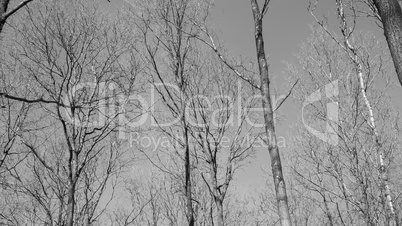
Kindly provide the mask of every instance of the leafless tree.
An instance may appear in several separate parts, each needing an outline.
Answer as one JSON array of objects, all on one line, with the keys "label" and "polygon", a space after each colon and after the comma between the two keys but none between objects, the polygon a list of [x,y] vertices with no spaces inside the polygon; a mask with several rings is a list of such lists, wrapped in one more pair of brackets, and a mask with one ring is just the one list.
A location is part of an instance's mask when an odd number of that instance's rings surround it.
[{"label": "leafless tree", "polygon": [[232,71],[226,67],[212,51],[208,50],[203,57],[198,60],[198,67],[201,73],[195,73],[189,76],[192,82],[190,85],[191,98],[188,103],[188,118],[191,123],[190,132],[195,144],[196,153],[194,153],[196,160],[197,168],[206,184],[213,200],[216,206],[216,225],[222,226],[226,224],[224,206],[224,202],[231,182],[237,169],[246,163],[250,158],[256,146],[265,146],[264,142],[266,137],[261,137],[261,128],[256,128],[252,125],[254,121],[252,109],[256,107],[260,98],[254,98],[257,96],[249,86],[242,87],[242,81],[233,79]]},{"label": "leafless tree", "polygon": [[[290,67],[290,71],[301,78],[302,83],[299,87],[297,95],[305,108],[303,113],[304,123],[320,131],[327,131],[327,137],[321,140],[315,135],[302,129],[298,132],[303,135],[296,138],[296,150],[302,151],[293,159],[295,175],[301,186],[298,190],[306,191],[306,199],[312,200],[321,210],[321,215],[311,216],[329,225],[348,225],[355,224],[378,225],[388,225],[392,219],[386,199],[383,178],[383,174],[391,175],[390,169],[394,168],[394,160],[397,156],[398,141],[392,136],[396,132],[395,124],[397,120],[395,113],[387,102],[385,91],[389,84],[389,66],[386,61],[390,57],[381,47],[381,43],[374,36],[369,33],[342,34],[341,38],[330,32],[325,24],[318,20],[319,26],[313,26],[313,34],[302,47],[299,56],[301,70]],[[377,131],[375,136],[370,118],[374,113]],[[352,58],[345,42],[345,38],[355,51]],[[386,183],[394,184],[399,180],[395,176]],[[325,97],[321,96],[320,90],[325,91]],[[329,139],[336,142],[325,142]]]},{"label": "leafless tree", "polygon": [[[381,146],[382,146],[377,128],[378,124],[376,123],[372,103],[367,96],[366,87],[367,82],[364,79],[364,62],[356,46],[351,40],[351,36],[353,35],[357,14],[352,1],[348,5],[351,12],[351,17],[346,16],[346,5],[347,4],[340,0],[336,2],[337,4],[337,13],[340,23],[340,30],[343,37],[339,40],[331,33],[322,22],[317,21],[321,26],[330,36],[345,52],[353,64],[357,74],[361,94],[368,112],[368,116],[367,123],[371,129],[371,134],[375,144],[373,149],[377,152],[378,164],[378,171],[381,183],[381,191],[385,200],[383,201],[388,204],[390,216],[390,225],[399,225],[394,205],[392,200],[390,188],[388,182],[388,174],[386,170],[386,166],[384,160],[384,151]],[[352,24],[350,26],[348,20],[351,20]],[[366,68],[370,68],[369,64]]]},{"label": "leafless tree", "polygon": [[[93,225],[104,212],[110,200],[114,197],[113,193],[120,170],[126,165],[130,155],[126,153],[118,136],[120,129],[128,123],[125,112],[129,105],[128,98],[135,90],[135,83],[138,69],[123,32],[116,22],[100,17],[101,13],[94,2],[74,1],[63,2],[55,1],[39,2],[27,10],[24,19],[25,23],[15,25],[15,47],[10,49],[11,61],[16,61],[20,70],[20,76],[26,80],[24,85],[30,92],[25,96],[21,96],[17,89],[1,90],[4,99],[41,106],[28,113],[29,117],[38,117],[42,120],[37,123],[37,131],[19,134],[20,142],[17,148],[29,154],[22,165],[11,171],[8,179],[9,185],[5,188],[10,194],[14,189],[15,200],[19,199],[32,207],[19,214],[16,224],[23,222],[48,225]],[[105,195],[106,187],[112,192]]]},{"label": "leafless tree", "polygon": [[[264,110],[264,118],[266,134],[268,138],[268,148],[271,159],[271,164],[277,201],[278,201],[278,212],[280,216],[282,225],[291,225],[291,223],[287,199],[285,182],[283,178],[282,166],[275,132],[274,119],[274,111],[278,109],[287,98],[278,104],[275,109],[272,106],[272,101],[270,97],[270,93],[268,67],[264,47],[264,40],[262,34],[262,24],[264,15],[267,13],[268,7],[270,0],[265,0],[261,12],[257,1],[251,1],[252,10],[254,18],[255,38],[257,53],[257,61],[259,68],[260,80],[261,84],[258,86],[254,77],[255,73],[245,67],[244,64],[239,64],[227,57],[222,49],[217,43],[213,33],[206,22],[202,23],[202,21],[190,20],[198,29],[200,35],[196,36],[200,41],[213,50],[223,64],[227,66],[233,73],[235,78],[240,79],[251,87],[260,91],[262,96],[262,106]],[[292,86],[287,96],[289,96],[291,92],[297,83],[297,80]]]},{"label": "leafless tree", "polygon": [[[132,20],[139,34],[139,39],[144,48],[140,51],[144,51],[144,64],[148,65],[147,72],[150,77],[155,89],[160,95],[161,99],[167,110],[157,115],[153,115],[155,121],[162,132],[173,140],[178,143],[174,150],[179,156],[183,156],[184,173],[184,192],[186,199],[186,213],[189,226],[195,225],[194,212],[192,193],[191,176],[191,170],[192,166],[189,124],[186,114],[186,104],[189,99],[189,74],[193,73],[195,61],[196,60],[193,56],[195,52],[194,43],[196,40],[197,30],[195,26],[188,21],[195,20],[204,20],[206,16],[205,10],[208,10],[208,3],[199,4],[198,2],[187,0],[177,0],[169,1],[132,1]],[[178,123],[174,123],[170,126],[160,126],[164,123],[174,121],[178,118]]]}]

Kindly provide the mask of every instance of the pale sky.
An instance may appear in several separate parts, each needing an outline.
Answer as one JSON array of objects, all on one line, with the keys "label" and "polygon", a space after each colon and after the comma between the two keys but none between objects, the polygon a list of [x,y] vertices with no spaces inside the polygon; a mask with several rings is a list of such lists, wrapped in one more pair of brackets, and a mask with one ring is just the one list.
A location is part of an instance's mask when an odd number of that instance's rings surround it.
[{"label": "pale sky", "polygon": [[[279,94],[286,94],[287,90],[281,89],[287,79],[282,73],[285,67],[282,61],[292,62],[296,62],[296,58],[293,55],[298,52],[300,44],[311,34],[309,26],[315,21],[307,10],[309,0],[271,0],[270,7],[263,23],[264,34],[266,53],[270,56],[268,61],[271,79],[275,87],[279,90]],[[218,31],[219,38],[224,44],[227,50],[234,55],[240,55],[252,59],[256,59],[256,53],[254,39],[254,31],[252,14],[250,4],[250,0],[216,0],[213,14],[213,25]],[[247,191],[256,185],[263,183],[267,178],[261,175],[261,167],[269,168],[269,158],[267,150],[259,150],[255,164],[249,166],[238,172],[238,185],[241,190]],[[290,100],[282,106],[280,112],[285,117],[277,126],[277,130],[280,136],[284,137],[288,141],[291,130],[290,126],[297,122],[299,117],[300,107]],[[320,0],[316,11],[316,15],[320,20],[324,14],[334,19],[334,13],[336,9],[334,0]],[[373,31],[377,37],[383,38],[382,32],[371,19],[360,19],[359,25],[358,29],[363,29]],[[402,103],[399,98],[402,94],[402,90],[400,86],[395,85],[394,89],[388,92],[392,97],[392,101],[401,108]],[[123,7],[123,0],[112,0],[111,3],[103,3],[108,9]],[[337,20],[332,20],[333,30],[338,28]],[[288,168],[287,164],[283,163],[283,168]],[[281,152],[286,152],[286,149],[282,149]],[[253,184],[253,186],[248,186],[248,184]],[[396,76],[394,80],[396,83]]]},{"label": "pale sky", "polygon": [[[307,10],[308,0],[271,0],[269,9],[263,23],[263,29],[265,44],[265,49],[269,57],[268,61],[271,80],[273,84],[278,90],[279,94],[286,94],[287,90],[280,89],[286,80],[283,76],[282,72],[284,68],[283,61],[290,61],[295,62],[296,58],[292,55],[298,51],[300,43],[309,36],[310,32],[309,24],[313,23],[313,18]],[[253,16],[251,11],[250,0],[217,0],[214,12],[214,21],[216,21],[216,28],[221,30],[221,39],[224,43],[227,49],[236,55],[242,55],[256,60],[256,52],[254,38]],[[270,159],[268,154],[268,150],[262,149],[257,152],[256,162],[238,172],[239,180],[237,186],[239,190],[248,193],[251,189],[262,186],[268,178],[262,174],[261,167],[270,172]],[[294,109],[298,106],[288,103],[281,106],[280,114],[285,116],[277,126],[278,135],[285,138],[287,146],[289,142],[290,126],[297,122],[299,109]],[[334,11],[335,7],[334,1],[328,0],[321,0],[317,11],[318,13],[327,15]],[[283,167],[288,168],[286,163],[283,161]],[[285,152],[284,147],[279,150]]]},{"label": "pale sky", "polygon": [[[307,9],[310,0],[271,0],[269,9],[263,23],[263,27],[266,53],[269,54],[269,66],[270,75],[275,87],[279,90],[279,94],[286,94],[287,90],[281,89],[287,78],[284,78],[283,71],[285,67],[282,61],[291,62],[296,62],[297,59],[293,56],[299,49],[299,45],[311,34],[309,25],[313,24],[314,20]],[[225,43],[226,48],[230,50],[233,54],[246,56],[256,60],[256,53],[254,40],[253,19],[250,4],[250,0],[217,0],[214,15],[215,26],[221,30],[221,38]],[[291,127],[300,117],[301,107],[290,100],[280,108],[280,114],[285,116],[277,126],[278,135],[284,137],[288,142],[291,131]],[[240,175],[245,184],[258,184],[262,182],[261,172],[255,164],[246,168]],[[335,1],[331,0],[320,0],[315,13],[320,20],[323,15],[333,18],[336,10]],[[360,19],[358,23],[358,29],[363,29],[375,32],[376,37],[383,38],[382,32],[372,19]],[[388,93],[393,97],[392,100],[402,111],[402,102],[399,97],[402,95],[402,89],[399,85],[395,85]],[[270,170],[268,150],[260,150],[258,154],[257,163],[265,167]],[[333,30],[338,28],[337,20],[332,20]],[[283,163],[283,168],[289,168],[285,161]],[[282,153],[286,152],[286,149],[281,149]],[[393,80],[397,83],[395,75]]]}]

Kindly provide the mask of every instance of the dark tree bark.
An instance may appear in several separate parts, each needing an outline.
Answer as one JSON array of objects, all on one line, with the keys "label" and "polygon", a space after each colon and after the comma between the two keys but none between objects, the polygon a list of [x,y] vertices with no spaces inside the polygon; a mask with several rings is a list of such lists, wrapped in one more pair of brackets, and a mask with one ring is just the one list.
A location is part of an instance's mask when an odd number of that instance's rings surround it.
[{"label": "dark tree bark", "polygon": [[399,81],[402,86],[402,10],[397,0],[373,0],[376,7],[381,18],[383,24],[384,32],[390,51],[394,64]]},{"label": "dark tree bark", "polygon": [[34,0],[24,0],[13,9],[11,11],[7,12],[10,0],[0,0],[0,33],[1,33],[5,23],[6,23],[7,19],[16,12],[24,6]]},{"label": "dark tree bark", "polygon": [[9,0],[2,0],[0,4],[0,16],[1,14],[0,21],[0,32],[1,32],[3,28],[6,21],[6,18],[4,16],[7,10],[9,2]]},{"label": "dark tree bark", "polygon": [[257,56],[260,74],[260,80],[261,82],[260,89],[262,97],[262,104],[265,123],[265,128],[268,139],[268,148],[271,160],[271,165],[277,201],[280,220],[282,226],[291,226],[291,221],[288,204],[285,182],[284,180],[279,150],[275,129],[273,111],[270,95],[270,91],[269,84],[270,84],[268,68],[264,47],[264,43],[262,29],[262,20],[268,9],[269,0],[265,0],[262,10],[260,11],[257,0],[251,0],[251,5],[254,18],[255,33],[255,37]]},{"label": "dark tree bark", "polygon": [[183,107],[183,111],[182,122],[184,127],[185,147],[185,185],[186,205],[186,213],[189,224],[189,226],[194,226],[195,222],[194,216],[194,212],[192,204],[192,194],[191,187],[192,189],[191,180],[191,167],[189,139],[188,132],[189,134],[187,122],[185,116],[185,107]]}]

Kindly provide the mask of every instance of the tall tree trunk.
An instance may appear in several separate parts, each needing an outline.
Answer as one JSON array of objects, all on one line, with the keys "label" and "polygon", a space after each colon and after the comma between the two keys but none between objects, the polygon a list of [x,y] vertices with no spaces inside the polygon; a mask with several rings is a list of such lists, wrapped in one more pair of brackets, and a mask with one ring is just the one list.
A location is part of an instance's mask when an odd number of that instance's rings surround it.
[{"label": "tall tree trunk", "polygon": [[384,30],[384,34],[386,38],[390,51],[396,71],[400,83],[402,86],[402,10],[397,0],[374,0],[374,3],[377,9],[382,21]]},{"label": "tall tree trunk", "polygon": [[264,43],[262,31],[262,20],[266,10],[269,0],[265,0],[264,6],[261,12],[260,12],[257,0],[251,0],[251,5],[254,18],[255,34],[255,38],[257,57],[259,68],[261,85],[260,86],[261,95],[263,96],[262,103],[265,125],[266,134],[268,138],[268,148],[271,160],[271,165],[277,201],[280,220],[282,226],[291,226],[291,220],[289,212],[288,202],[286,188],[282,170],[279,148],[277,144],[277,139],[275,131],[273,112],[270,96],[268,67],[264,47]]}]

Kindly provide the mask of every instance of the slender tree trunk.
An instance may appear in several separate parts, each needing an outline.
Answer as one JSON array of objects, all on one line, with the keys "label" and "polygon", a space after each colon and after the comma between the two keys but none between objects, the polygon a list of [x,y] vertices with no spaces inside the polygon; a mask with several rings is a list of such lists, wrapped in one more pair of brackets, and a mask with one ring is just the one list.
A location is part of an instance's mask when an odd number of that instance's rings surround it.
[{"label": "slender tree trunk", "polygon": [[[188,127],[185,115],[185,103],[181,103],[183,104],[182,111],[182,121],[184,132],[183,130],[185,142],[185,185],[186,207],[186,213],[189,226],[194,226],[195,223],[194,214],[192,203],[191,179],[191,169],[189,139],[189,134]],[[180,86],[180,89],[183,93],[183,88],[184,87]]]},{"label": "slender tree trunk", "polygon": [[325,208],[326,215],[328,219],[328,222],[329,226],[334,226],[333,221],[332,215],[329,208],[325,195],[323,195],[323,200]]},{"label": "slender tree trunk", "polygon": [[334,226],[333,219],[328,203],[327,198],[325,192],[324,186],[322,180],[322,178],[319,178],[321,188],[320,195],[321,195],[323,199],[323,203],[325,208],[325,213],[328,219],[328,225],[330,226]]},{"label": "slender tree trunk", "polygon": [[69,189],[68,193],[67,210],[67,226],[74,226],[74,220],[75,196],[75,188],[72,183],[71,186]]},{"label": "slender tree trunk", "polygon": [[215,201],[217,208],[217,226],[224,226],[224,220],[223,205],[222,200],[217,200]]},{"label": "slender tree trunk", "polygon": [[[379,140],[379,135],[375,123],[373,110],[367,96],[366,91],[365,83],[363,77],[363,66],[358,62],[358,58],[356,54],[353,49],[354,58],[355,56],[354,61],[356,68],[360,86],[361,91],[364,101],[369,113],[369,126],[371,127],[376,148],[376,151],[378,155],[379,164],[379,168],[378,170],[380,175],[380,179],[382,187],[381,189],[384,191],[385,197],[384,197],[388,205],[391,217],[391,224],[389,224],[393,226],[395,225],[399,225],[399,223],[395,212],[395,208],[393,204],[393,200],[392,200],[390,188],[388,184],[388,176],[385,168],[386,168],[384,161],[384,152],[381,147]],[[347,39],[346,43],[350,49],[351,46]],[[374,225],[374,223],[371,224]]]},{"label": "slender tree trunk", "polygon": [[384,30],[384,34],[386,38],[390,51],[396,71],[400,83],[402,86],[402,10],[397,0],[374,0],[374,3],[377,9],[382,21]]},{"label": "slender tree trunk", "polygon": [[223,204],[224,194],[220,193],[218,186],[217,166],[216,159],[211,154],[211,157],[210,162],[211,160],[210,170],[212,189],[212,193],[213,199],[217,209],[217,226],[224,226]]},{"label": "slender tree trunk", "polygon": [[[349,223],[352,225],[354,224],[354,220],[351,214],[352,213],[349,201],[349,197],[348,193],[343,177],[343,175],[341,175],[340,178],[341,186],[343,197],[345,201],[345,204],[348,217],[350,221]],[[341,217],[341,215],[338,216]]]},{"label": "slender tree trunk", "polygon": [[75,202],[75,190],[76,180],[74,167],[74,161],[73,159],[77,160],[77,154],[74,150],[70,149],[69,151],[68,168],[68,175],[69,185],[67,197],[67,214],[66,212],[67,218],[67,226],[74,226],[74,222]]},{"label": "slender tree trunk", "polygon": [[362,197],[362,202],[361,200],[362,206],[363,204],[362,210],[366,223],[367,226],[375,226],[374,221],[373,223],[372,217],[370,211],[370,205],[367,192],[367,185],[364,183],[363,178],[362,179],[360,182],[359,187]]},{"label": "slender tree trunk", "polygon": [[192,203],[191,181],[191,171],[190,166],[191,168],[190,159],[190,153],[188,141],[188,137],[187,124],[185,127],[185,137],[186,141],[185,156],[185,183],[186,201],[187,201],[186,205],[187,209],[187,217],[189,224],[189,226],[194,226],[195,221],[194,218]]},{"label": "slender tree trunk", "polygon": [[60,199],[59,197],[60,205],[59,209],[58,218],[57,225],[62,225],[63,217],[64,205],[64,201],[62,196]]},{"label": "slender tree trunk", "polygon": [[375,144],[376,151],[378,155],[379,166],[378,169],[380,177],[381,184],[381,188],[385,196],[385,200],[388,205],[391,219],[389,225],[392,226],[399,225],[398,219],[396,214],[395,209],[391,195],[391,191],[388,182],[388,175],[385,164],[384,159],[384,152],[379,141],[379,136],[374,119],[373,110],[369,101],[366,94],[366,87],[363,85],[365,84],[363,78],[362,67],[359,63],[357,68],[359,79],[361,92],[367,108],[369,113],[369,124],[372,129],[373,137]]},{"label": "slender tree trunk", "polygon": [[[271,165],[277,201],[280,220],[282,226],[291,226],[291,220],[289,212],[288,202],[286,188],[282,170],[279,148],[277,144],[277,139],[275,131],[273,112],[272,105],[270,97],[268,65],[267,64],[264,48],[264,43],[262,31],[262,21],[264,13],[264,7],[261,13],[258,6],[257,0],[251,0],[252,11],[254,17],[255,37],[257,56],[260,74],[260,79],[261,83],[260,88],[261,94],[263,98],[262,103],[265,125],[266,134],[268,138],[268,148],[271,160]],[[269,1],[265,0],[266,6]]]}]

